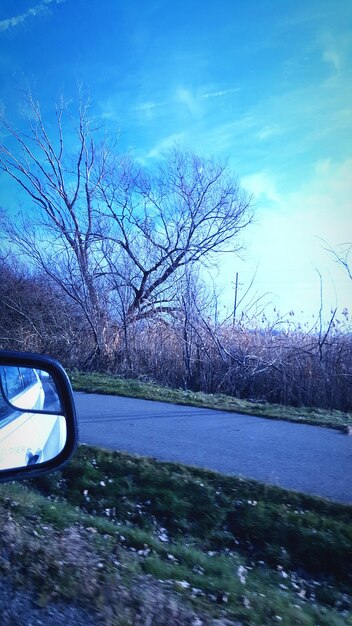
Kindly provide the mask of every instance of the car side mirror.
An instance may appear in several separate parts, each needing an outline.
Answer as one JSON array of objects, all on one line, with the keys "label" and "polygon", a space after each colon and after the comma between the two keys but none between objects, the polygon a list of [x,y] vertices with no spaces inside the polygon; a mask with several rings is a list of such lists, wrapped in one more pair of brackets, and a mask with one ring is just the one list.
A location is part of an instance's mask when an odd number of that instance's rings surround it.
[{"label": "car side mirror", "polygon": [[77,445],[77,423],[71,384],[65,371],[59,363],[49,357],[34,354],[8,351],[0,351],[0,481],[27,479],[62,467],[72,455]]}]

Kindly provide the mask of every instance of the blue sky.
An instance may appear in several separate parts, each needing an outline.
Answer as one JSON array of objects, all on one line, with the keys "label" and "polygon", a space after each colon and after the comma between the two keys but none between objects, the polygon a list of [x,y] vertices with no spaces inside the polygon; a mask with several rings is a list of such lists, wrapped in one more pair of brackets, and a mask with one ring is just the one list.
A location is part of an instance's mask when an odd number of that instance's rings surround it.
[{"label": "blue sky", "polygon": [[[0,100],[10,116],[20,123],[19,90],[29,84],[41,102],[44,115],[50,117],[55,99],[63,92],[67,99],[75,99],[79,82],[89,87],[95,114],[105,120],[112,132],[118,136],[121,150],[129,149],[141,162],[152,164],[174,141],[207,155],[226,157],[242,185],[255,195],[256,223],[245,233],[246,250],[241,260],[235,257],[220,258],[215,282],[223,291],[224,302],[231,303],[234,275],[238,270],[242,293],[256,270],[255,287],[259,293],[270,292],[269,300],[284,314],[291,310],[306,320],[318,311],[320,289],[317,269],[323,278],[325,315],[336,305],[340,308],[352,306],[352,284],[324,249],[323,239],[333,246],[352,240],[352,5],[345,0],[275,0],[89,0],[2,0],[0,7]],[[0,206],[9,203],[8,190],[3,184],[0,188]]]}]

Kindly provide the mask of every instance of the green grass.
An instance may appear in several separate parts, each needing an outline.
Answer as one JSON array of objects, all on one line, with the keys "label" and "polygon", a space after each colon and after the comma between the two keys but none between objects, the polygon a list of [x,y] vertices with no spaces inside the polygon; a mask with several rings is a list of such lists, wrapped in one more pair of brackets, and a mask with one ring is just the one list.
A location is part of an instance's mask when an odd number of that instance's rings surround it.
[{"label": "green grass", "polygon": [[272,419],[278,419],[344,430],[352,426],[352,414],[334,410],[327,410],[315,408],[285,406],[276,404],[253,402],[236,398],[222,394],[207,394],[199,392],[184,391],[180,389],[171,389],[153,384],[106,374],[94,373],[83,373],[71,372],[70,377],[74,389],[91,393],[111,394],[186,405],[260,416]]},{"label": "green grass", "polygon": [[86,513],[110,519],[142,531],[153,532],[159,527],[165,528],[168,534],[177,539],[187,537],[191,543],[203,550],[234,550],[246,557],[252,555],[273,565],[304,569],[314,575],[324,572],[342,581],[351,582],[352,538],[351,507],[257,483],[175,463],[167,463],[117,452],[111,452],[87,446],[81,446],[71,461],[60,473],[49,474],[32,482],[41,493],[53,499],[64,500]]},{"label": "green grass", "polygon": [[[72,460],[62,471],[47,475],[22,485],[8,484],[0,487],[0,511],[4,529],[0,549],[0,572],[10,574],[17,582],[37,589],[39,602],[45,604],[55,596],[71,601],[80,598],[83,604],[98,612],[101,624],[133,624],[138,611],[151,612],[153,624],[190,624],[190,615],[196,614],[206,625],[223,616],[247,626],[262,626],[280,623],[289,626],[336,626],[351,625],[352,539],[351,507],[208,471],[81,445]],[[106,596],[115,620],[105,614]],[[170,603],[177,613],[168,614]],[[15,546],[9,556],[8,545]],[[158,608],[152,604],[158,597]]]},{"label": "green grass", "polygon": [[215,620],[226,618],[247,626],[264,626],[279,623],[285,626],[352,626],[352,536],[351,507],[237,478],[174,463],[169,463],[81,445],[73,458],[62,470],[22,484],[12,483],[0,485],[0,574],[15,584],[35,591],[37,604],[44,606],[57,598],[69,602],[79,602],[97,615],[97,623],[114,626],[133,625],[141,614],[148,616],[151,624],[181,626],[190,623],[195,615],[207,626]]}]

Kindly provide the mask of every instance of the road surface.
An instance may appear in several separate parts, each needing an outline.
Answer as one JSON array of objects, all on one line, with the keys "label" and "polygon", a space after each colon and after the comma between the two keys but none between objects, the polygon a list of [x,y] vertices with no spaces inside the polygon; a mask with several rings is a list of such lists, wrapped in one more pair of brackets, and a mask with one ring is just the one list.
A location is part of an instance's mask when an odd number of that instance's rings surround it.
[{"label": "road surface", "polygon": [[225,412],[115,396],[109,396],[77,392],[75,396],[79,425],[79,441],[85,443],[156,458],[160,460],[175,461],[218,471],[222,473],[255,479],[267,483],[352,504],[352,438],[336,430]]}]

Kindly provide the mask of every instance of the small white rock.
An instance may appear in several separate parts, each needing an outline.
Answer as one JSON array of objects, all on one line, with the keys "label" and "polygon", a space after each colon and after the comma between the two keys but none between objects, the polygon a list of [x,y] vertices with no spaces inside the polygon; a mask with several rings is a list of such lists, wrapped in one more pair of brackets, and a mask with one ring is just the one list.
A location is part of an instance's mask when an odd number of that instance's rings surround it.
[{"label": "small white rock", "polygon": [[250,609],[251,607],[251,606],[250,602],[248,598],[244,596],[243,599],[243,604],[246,609]]},{"label": "small white rock", "polygon": [[186,581],[175,581],[175,585],[179,588],[185,590],[190,588],[190,583]]}]

